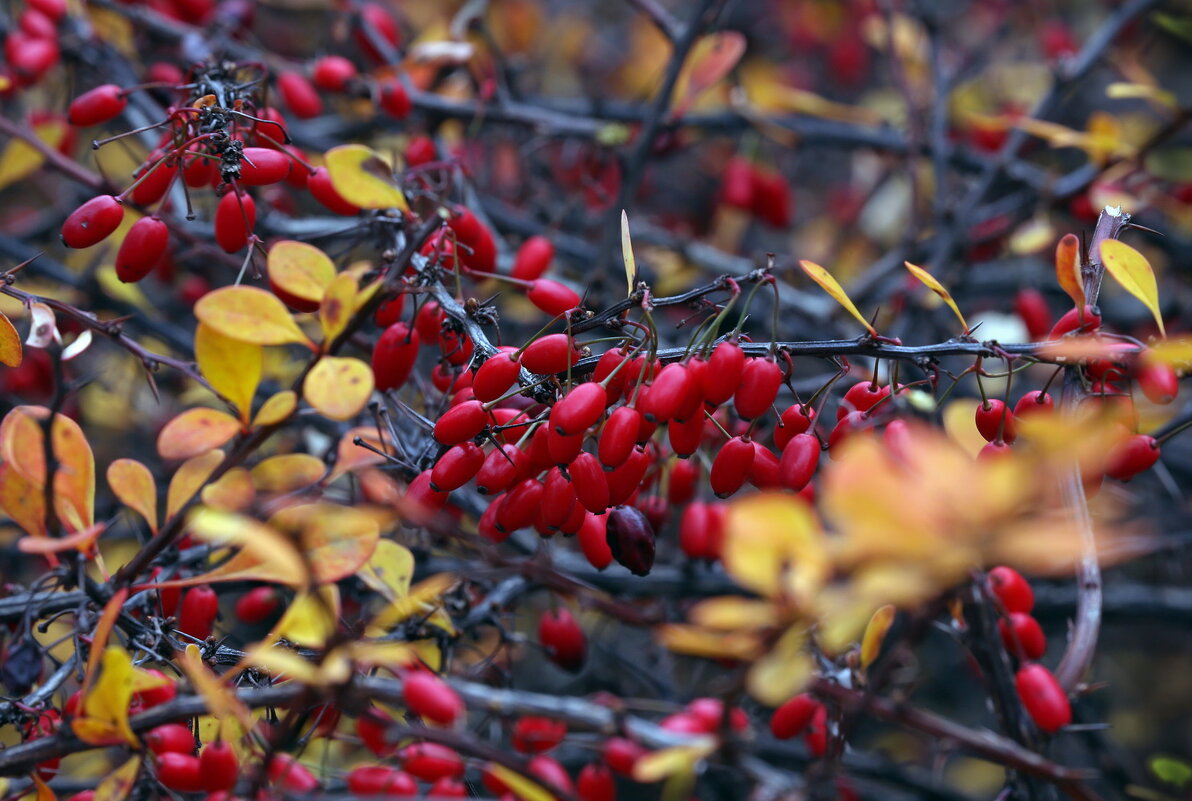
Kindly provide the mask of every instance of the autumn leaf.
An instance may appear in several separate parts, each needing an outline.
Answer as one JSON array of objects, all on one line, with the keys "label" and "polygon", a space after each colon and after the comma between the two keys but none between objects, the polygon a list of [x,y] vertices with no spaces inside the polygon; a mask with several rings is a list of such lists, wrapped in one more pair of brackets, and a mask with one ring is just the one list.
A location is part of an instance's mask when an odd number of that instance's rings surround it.
[{"label": "autumn leaf", "polygon": [[761,494],[729,504],[721,559],[728,574],[741,586],[770,598],[788,595],[808,602],[826,580],[830,570],[830,561],[825,537],[811,508],[799,498],[777,494]]},{"label": "autumn leaf", "polygon": [[23,356],[22,346],[19,334],[7,316],[0,312],[0,364],[10,367],[17,367],[21,364]]},{"label": "autumn leaf", "polygon": [[801,260],[799,263],[804,272],[865,327],[872,336],[877,336],[876,330],[860,313],[854,304],[840,285],[822,266],[806,260]]},{"label": "autumn leaf", "polygon": [[291,541],[275,529],[245,516],[211,509],[200,509],[192,515],[187,524],[187,530],[195,538],[218,547],[236,547],[255,557],[257,564],[270,575],[285,577],[285,583],[300,586],[305,584],[310,579],[306,561]]},{"label": "autumn leaf", "polygon": [[223,460],[225,454],[220,450],[216,449],[190,459],[180,465],[174,473],[167,490],[167,502],[166,519],[173,518],[201,489],[211,475]]},{"label": "autumn leaf", "polygon": [[1147,259],[1138,251],[1126,244],[1117,240],[1109,239],[1101,243],[1100,254],[1102,262],[1106,270],[1124,289],[1137,298],[1150,310],[1163,336],[1165,336],[1165,329],[1159,305],[1158,289],[1153,270]]},{"label": "autumn leaf", "polygon": [[637,271],[626,210],[622,210],[621,219],[621,244],[627,284],[627,297],[633,294],[634,281],[636,277]]},{"label": "autumn leaf", "polygon": [[1078,239],[1073,233],[1067,233],[1057,244],[1055,256],[1055,266],[1057,278],[1060,285],[1073,301],[1076,307],[1083,309],[1086,299],[1081,272],[1080,253],[1080,244]]},{"label": "autumn leaf", "polygon": [[120,766],[105,776],[96,787],[92,801],[124,801],[131,793],[141,769],[143,758],[138,754],[131,757]]},{"label": "autumn leaf", "polygon": [[495,762],[489,762],[485,767],[485,773],[494,777],[496,781],[507,787],[509,792],[522,801],[556,801],[555,795],[546,789],[538,782]]},{"label": "autumn leaf", "polygon": [[[19,138],[13,138],[6,145],[0,156],[0,190],[26,179],[44,164],[44,156],[29,143]],[[35,137],[52,149],[57,148],[66,136],[69,129],[68,123],[62,118],[40,123],[34,126],[32,132]]]},{"label": "autumn leaf", "polygon": [[714,738],[709,737],[694,738],[692,743],[662,749],[645,754],[637,759],[633,767],[633,777],[635,781],[643,783],[653,783],[679,773],[692,770],[698,763],[716,750],[717,744]]},{"label": "autumn leaf", "polygon": [[203,504],[216,510],[227,512],[238,512],[247,509],[256,498],[256,489],[248,469],[238,466],[230,469],[216,480],[203,487],[200,496]]},{"label": "autumn leaf", "polygon": [[879,654],[884,639],[895,619],[896,609],[891,605],[887,604],[876,610],[865,628],[861,644],[861,669],[867,669],[876,659]]},{"label": "autumn leaf", "polygon": [[330,258],[320,249],[307,243],[290,240],[284,240],[274,244],[268,252],[266,267],[270,284],[275,290],[313,308],[321,303],[326,289],[336,277],[336,269]]},{"label": "autumn leaf", "polygon": [[335,584],[327,584],[316,588],[317,595],[307,592],[299,593],[287,608],[286,612],[273,630],[275,635],[301,647],[320,648],[334,632],[338,624],[340,607],[339,592]]},{"label": "autumn leaf", "polygon": [[98,678],[83,697],[81,714],[70,722],[76,737],[91,745],[100,746],[121,743],[137,746],[138,742],[128,722],[128,708],[135,690],[134,668],[128,654],[120,646],[110,646],[103,651]]},{"label": "autumn leaf", "polygon": [[291,505],[279,511],[268,520],[270,525],[297,536],[315,582],[320,584],[336,582],[357,572],[371,557],[379,540],[380,532],[376,519],[365,511],[349,506],[343,506],[327,503]]},{"label": "autumn leaf", "polygon": [[926,270],[904,260],[904,265],[911,274],[938,296],[947,304],[961,323],[964,329],[964,333],[968,334],[969,328],[965,319],[954,300],[946,288]]},{"label": "autumn leaf", "polygon": [[220,720],[233,719],[237,721],[247,730],[252,729],[254,724],[248,709],[231,688],[204,663],[199,647],[192,642],[186,647],[175,661],[185,674],[194,688],[205,701],[209,714]]},{"label": "autumn leaf", "polygon": [[355,277],[349,273],[344,273],[337,276],[328,287],[319,309],[319,316],[324,336],[324,346],[334,341],[346,328],[356,307],[356,296],[358,292],[358,285]]},{"label": "autumn leaf", "polygon": [[134,459],[116,459],[109,465],[106,475],[110,489],[123,504],[139,514],[145,519],[151,531],[157,533],[157,491],[153,476],[147,467]]},{"label": "autumn leaf", "polygon": [[672,120],[681,117],[699,96],[725,78],[740,61],[747,48],[746,36],[738,31],[728,30],[705,35],[696,43],[687,59],[676,85],[674,95],[678,100],[671,113]]},{"label": "autumn leaf", "polygon": [[276,425],[288,418],[297,409],[297,394],[291,390],[285,390],[269,397],[262,405],[253,421],[253,426],[258,427]]},{"label": "autumn leaf", "polygon": [[816,666],[813,658],[806,648],[808,634],[800,627],[790,627],[768,652],[753,662],[746,679],[746,687],[750,695],[766,706],[777,706],[802,690],[815,675]]},{"label": "autumn leaf", "polygon": [[409,549],[391,540],[383,539],[378,542],[373,554],[365,565],[358,570],[356,575],[371,589],[391,601],[408,594],[414,570],[414,558]]},{"label": "autumn leaf", "polygon": [[273,294],[261,288],[240,285],[220,288],[205,295],[195,304],[194,312],[199,321],[229,338],[258,345],[310,344],[282,302]]},{"label": "autumn leaf", "polygon": [[216,392],[226,398],[239,411],[241,420],[245,425],[249,422],[253,399],[263,371],[263,355],[262,346],[228,337],[207,325],[200,323],[196,329],[194,337],[196,358],[200,372]]},{"label": "autumn leaf", "polygon": [[157,441],[157,449],[160,456],[168,460],[185,460],[204,454],[225,444],[242,429],[240,422],[223,411],[207,408],[194,408],[183,412],[168,422],[160,432]]},{"label": "autumn leaf", "polygon": [[362,209],[382,209],[395,208],[405,212],[410,209],[403,194],[393,181],[392,167],[373,150],[363,145],[351,144],[333,148],[326,153],[325,159],[329,177],[336,192],[347,202]]},{"label": "autumn leaf", "polygon": [[374,376],[371,366],[358,359],[347,357],[333,357],[327,356],[320,359],[307,375],[303,385],[303,395],[306,401],[323,415],[333,420],[346,421],[358,415],[371,397],[374,386]]},{"label": "autumn leaf", "polygon": [[327,468],[321,459],[311,454],[282,454],[270,457],[253,467],[251,471],[251,479],[257,490],[264,492],[288,492],[317,483],[325,475]]}]

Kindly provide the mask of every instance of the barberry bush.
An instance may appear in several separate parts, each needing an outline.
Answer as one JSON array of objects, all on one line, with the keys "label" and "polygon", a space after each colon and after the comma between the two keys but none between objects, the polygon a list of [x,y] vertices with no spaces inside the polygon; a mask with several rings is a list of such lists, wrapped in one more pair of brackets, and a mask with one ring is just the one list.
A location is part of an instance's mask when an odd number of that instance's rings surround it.
[{"label": "barberry bush", "polygon": [[484,798],[530,801],[781,799],[1180,799],[1190,791],[1186,494],[1192,481],[1182,377],[1191,362],[1190,301],[1192,12],[1153,0],[921,2],[914,0],[469,1],[30,0],[5,6],[0,91],[0,390],[0,548],[0,800]]}]

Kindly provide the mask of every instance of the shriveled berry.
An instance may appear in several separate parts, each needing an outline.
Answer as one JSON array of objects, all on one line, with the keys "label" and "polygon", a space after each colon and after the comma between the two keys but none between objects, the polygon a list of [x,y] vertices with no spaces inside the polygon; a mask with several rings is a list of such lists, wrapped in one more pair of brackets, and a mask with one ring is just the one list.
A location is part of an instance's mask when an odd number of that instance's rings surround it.
[{"label": "shriveled berry", "polygon": [[645,515],[637,508],[630,506],[618,506],[609,513],[607,523],[607,542],[616,561],[626,567],[635,575],[648,575],[653,565],[655,557],[655,531]]}]

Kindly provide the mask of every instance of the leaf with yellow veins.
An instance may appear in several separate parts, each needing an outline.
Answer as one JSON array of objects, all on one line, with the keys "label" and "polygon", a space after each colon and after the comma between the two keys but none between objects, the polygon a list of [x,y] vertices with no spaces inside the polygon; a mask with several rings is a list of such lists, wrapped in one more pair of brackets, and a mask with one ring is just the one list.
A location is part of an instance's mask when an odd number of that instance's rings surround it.
[{"label": "leaf with yellow veins", "polygon": [[340,605],[338,587],[333,584],[327,584],[316,588],[317,595],[308,592],[298,593],[273,631],[279,637],[301,647],[321,648],[335,631],[339,621]]},{"label": "leaf with yellow veins", "polygon": [[121,502],[145,519],[151,531],[157,533],[157,492],[154,477],[147,467],[136,460],[124,458],[113,461],[109,466],[106,474],[108,483],[112,491]]},{"label": "leaf with yellow veins", "polygon": [[1069,296],[1077,308],[1083,308],[1086,300],[1081,270],[1080,245],[1078,238],[1073,233],[1067,233],[1057,244],[1055,256],[1055,265],[1057,280],[1061,287]]},{"label": "leaf with yellow veins", "polygon": [[270,285],[278,295],[292,307],[304,311],[315,310],[322,301],[326,289],[336,277],[335,265],[323,251],[312,245],[294,240],[284,240],[274,244],[269,250],[266,265]]},{"label": "leaf with yellow veins", "polygon": [[219,410],[202,407],[186,410],[171,420],[162,428],[157,440],[157,449],[160,456],[168,460],[184,460],[199,456],[220,447],[241,431],[241,424],[237,419]]},{"label": "leaf with yellow veins", "polygon": [[229,338],[259,345],[310,344],[282,302],[274,294],[257,287],[238,285],[217,289],[200,298],[193,310],[199,321]]},{"label": "leaf with yellow veins", "polygon": [[907,261],[903,261],[906,269],[946,303],[961,323],[964,329],[964,333],[968,335],[969,329],[966,321],[949,291],[933,276],[927,271]]},{"label": "leaf with yellow veins", "polygon": [[319,308],[319,317],[324,336],[324,346],[334,341],[346,328],[355,310],[358,285],[356,277],[349,273],[341,273],[328,286]]},{"label": "leaf with yellow veins", "polygon": [[403,211],[409,211],[408,203],[399,187],[395,185],[392,166],[373,150],[359,143],[334,147],[325,154],[326,167],[334,189],[346,202],[363,209],[384,209],[395,208]]},{"label": "leaf with yellow veins", "polygon": [[172,477],[167,490],[167,507],[166,516],[167,520],[176,514],[199,492],[213,472],[223,460],[224,454],[222,450],[216,449],[190,459],[179,466]]},{"label": "leaf with yellow veins", "polygon": [[0,312],[0,364],[10,367],[17,367],[21,364],[23,357],[23,352],[21,340],[19,334],[7,316]]},{"label": "leaf with yellow veins", "polygon": [[877,336],[876,330],[860,313],[855,305],[841,286],[822,266],[807,260],[801,260],[799,264],[805,273],[867,329],[872,336]]},{"label": "leaf with yellow veins", "polygon": [[1163,336],[1165,336],[1165,328],[1160,309],[1157,284],[1153,270],[1146,257],[1130,246],[1117,240],[1110,239],[1102,242],[1100,250],[1101,261],[1108,273],[1128,292],[1140,300],[1151,312]]},{"label": "leaf with yellow veins", "polygon": [[876,659],[879,654],[886,635],[894,622],[896,611],[894,605],[886,604],[876,610],[870,619],[863,634],[861,644],[861,668],[866,671]]},{"label": "leaf with yellow veins", "polygon": [[250,418],[252,402],[263,371],[263,357],[262,346],[228,337],[207,325],[200,323],[195,331],[195,356],[201,373],[215,391],[231,402],[239,412],[241,421],[247,425]]},{"label": "leaf with yellow veins", "polygon": [[335,357],[325,356],[319,360],[306,376],[303,386],[303,396],[308,403],[323,415],[333,420],[346,421],[355,417],[362,411],[372,394],[374,386],[374,373],[369,365],[358,359],[347,357]]},{"label": "leaf with yellow veins", "polygon": [[253,728],[253,720],[247,707],[230,687],[204,663],[199,647],[191,642],[183,651],[175,661],[185,674],[198,694],[203,697],[210,715],[220,720],[233,719],[246,729]]},{"label": "leaf with yellow veins", "polygon": [[138,741],[129,724],[128,710],[134,691],[134,668],[128,654],[120,646],[110,646],[103,651],[98,677],[83,696],[81,714],[71,721],[71,728],[77,737],[90,745],[101,746],[122,743],[138,747]]}]

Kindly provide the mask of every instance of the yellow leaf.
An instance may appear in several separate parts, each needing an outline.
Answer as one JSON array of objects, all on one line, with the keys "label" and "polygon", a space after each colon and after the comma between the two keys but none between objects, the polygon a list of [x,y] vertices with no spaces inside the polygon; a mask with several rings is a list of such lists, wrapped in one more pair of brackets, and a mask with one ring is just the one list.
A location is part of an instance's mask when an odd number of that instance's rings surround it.
[{"label": "yellow leaf", "polygon": [[956,400],[951,402],[944,408],[942,416],[944,429],[952,440],[958,445],[970,456],[975,458],[986,445],[986,441],[975,425],[974,403],[970,400]]},{"label": "yellow leaf", "polygon": [[213,291],[202,297],[195,305],[194,312],[199,321],[227,337],[238,340],[259,345],[309,344],[307,337],[303,334],[282,302],[273,294],[263,289],[249,286],[228,286]]},{"label": "yellow leaf", "polygon": [[359,359],[348,357],[333,357],[327,356],[319,360],[306,376],[303,387],[303,395],[306,401],[323,415],[334,420],[345,421],[353,418],[360,413],[370,398],[374,387],[374,375],[370,366]]},{"label": "yellow leaf", "polygon": [[171,518],[183,508],[200,490],[214,471],[223,460],[225,454],[217,449],[185,461],[175,472],[167,489],[167,504],[166,519]]},{"label": "yellow leaf", "polygon": [[375,518],[363,511],[349,506],[341,506],[328,503],[314,503],[286,507],[270,518],[270,525],[297,535],[316,583],[328,583],[338,581],[357,572],[373,554],[379,539],[379,529]]},{"label": "yellow leaf", "polygon": [[806,260],[800,260],[800,265],[804,272],[863,325],[873,337],[878,335],[873,327],[860,313],[854,304],[839,284],[822,266]]},{"label": "yellow leaf", "polygon": [[1178,370],[1186,370],[1192,368],[1192,336],[1183,335],[1170,338],[1156,343],[1146,354],[1146,361],[1150,363],[1165,364]]},{"label": "yellow leaf", "polygon": [[[536,781],[495,762],[489,762],[485,768],[485,772],[491,775],[499,782],[505,785],[512,794],[523,801],[556,801],[556,797]],[[557,788],[561,791],[565,788]]]},{"label": "yellow leaf", "polygon": [[373,554],[365,565],[357,572],[357,576],[370,588],[390,601],[403,597],[408,594],[415,566],[413,554],[405,547],[386,538],[378,542]]},{"label": "yellow leaf", "polygon": [[337,276],[330,284],[319,308],[320,321],[324,335],[324,345],[335,340],[346,327],[356,307],[355,299],[358,291],[358,285],[355,277],[349,273],[344,273]]},{"label": "yellow leaf", "polygon": [[0,312],[0,363],[10,367],[16,367],[21,364],[23,356],[22,346],[19,334],[7,316]]},{"label": "yellow leaf", "polygon": [[701,601],[691,608],[687,617],[694,625],[725,631],[763,627],[774,625],[779,622],[774,606],[770,601],[743,598],[732,596],[725,596]]},{"label": "yellow leaf", "polygon": [[690,744],[665,748],[645,754],[638,758],[633,767],[633,780],[643,783],[653,783],[679,773],[692,770],[697,764],[716,750],[717,746],[715,739],[710,737],[700,737]]},{"label": "yellow leaf", "polygon": [[298,594],[287,609],[275,630],[275,635],[301,647],[320,648],[334,632],[338,624],[340,604],[338,588],[333,584],[326,584],[315,589],[319,596],[305,592]]},{"label": "yellow leaf", "polygon": [[134,755],[123,763],[120,767],[105,776],[96,787],[95,794],[92,801],[122,801],[129,796],[141,769],[142,759],[141,755]]},{"label": "yellow leaf", "polygon": [[1081,272],[1080,245],[1078,238],[1072,233],[1067,233],[1057,244],[1055,256],[1055,266],[1057,278],[1060,285],[1073,301],[1075,306],[1082,309],[1086,302],[1086,299]]},{"label": "yellow leaf", "polygon": [[368,636],[383,636],[398,624],[417,614],[425,615],[434,608],[432,602],[456,584],[458,579],[452,574],[443,573],[428,578],[411,588],[407,594],[398,598],[380,611],[371,623],[366,632]]},{"label": "yellow leaf", "polygon": [[637,273],[627,215],[623,208],[621,218],[621,245],[627,283],[627,296],[631,296],[633,292],[634,280]]},{"label": "yellow leaf", "polygon": [[712,659],[735,659],[743,661],[751,661],[762,654],[762,644],[757,634],[744,630],[726,631],[719,631],[683,624],[670,624],[657,627],[656,634],[659,642],[668,649],[680,653]]},{"label": "yellow leaf", "polygon": [[785,632],[769,653],[754,662],[747,676],[746,687],[750,695],[764,705],[775,707],[804,689],[815,673],[815,662],[805,648],[807,635],[801,629],[793,628]]},{"label": "yellow leaf", "polygon": [[1101,259],[1105,268],[1121,286],[1141,301],[1151,312],[1163,336],[1165,336],[1165,329],[1159,305],[1158,288],[1152,267],[1143,255],[1125,243],[1111,239],[1103,241],[1100,250]]},{"label": "yellow leaf", "polygon": [[954,300],[946,288],[926,270],[904,260],[904,265],[916,278],[944,301],[951,309],[962,324],[965,335],[970,331],[966,321]]},{"label": "yellow leaf", "polygon": [[826,540],[812,509],[802,500],[793,496],[776,494],[759,494],[731,503],[726,518],[722,560],[726,570],[737,583],[766,597],[775,598],[790,596],[797,602],[808,603],[827,579],[831,567]]},{"label": "yellow leaf", "polygon": [[43,488],[28,481],[21,473],[16,470],[11,462],[0,463],[0,509],[29,535],[36,537],[46,537],[45,495]]},{"label": "yellow leaf", "polygon": [[1155,86],[1137,83],[1121,82],[1112,82],[1106,88],[1106,96],[1113,99],[1146,99],[1173,110],[1178,108],[1178,103],[1173,93]]},{"label": "yellow leaf", "polygon": [[879,654],[883,642],[895,618],[896,610],[894,606],[887,604],[876,610],[865,628],[861,643],[861,669],[867,669],[876,659]]},{"label": "yellow leaf", "polygon": [[363,145],[351,144],[339,146],[327,151],[325,157],[328,174],[337,193],[349,203],[363,209],[383,209],[394,208],[407,212],[409,208],[403,193],[393,182],[393,172],[391,166],[374,151]]},{"label": "yellow leaf", "polygon": [[152,473],[141,463],[132,459],[117,459],[109,465],[106,475],[109,487],[120,501],[145,519],[151,531],[157,533],[157,491]]},{"label": "yellow leaf", "polygon": [[[353,661],[363,667],[376,667],[381,666],[393,669],[397,667],[416,663],[419,659],[418,650],[413,644],[396,642],[368,642],[354,641],[348,646]],[[433,665],[431,669],[438,669]]]},{"label": "yellow leaf", "polygon": [[88,656],[87,666],[83,686],[83,694],[86,695],[94,682],[100,667],[100,662],[112,630],[125,602],[129,596],[129,591],[127,587],[119,590],[106,602],[92,635],[91,650]]},{"label": "yellow leaf", "polygon": [[185,460],[204,454],[225,444],[242,429],[240,422],[226,413],[218,410],[201,407],[184,411],[166,424],[158,435],[157,448],[160,457],[169,460]]},{"label": "yellow leaf", "polygon": [[303,585],[310,579],[305,561],[292,542],[280,532],[245,516],[211,509],[199,509],[188,521],[187,528],[192,536],[204,542],[221,547],[237,547],[255,557],[257,562],[272,575],[287,577],[286,584]]},{"label": "yellow leaf", "polygon": [[290,389],[277,393],[268,398],[259,410],[253,422],[253,427],[271,426],[281,423],[292,414],[297,407],[297,394]]},{"label": "yellow leaf", "polygon": [[283,299],[300,301],[290,303],[294,308],[305,307],[315,308],[322,301],[325,290],[336,277],[336,269],[330,258],[318,248],[303,242],[285,240],[275,243],[269,250],[266,267],[270,284],[279,295],[284,293]]},{"label": "yellow leaf", "polygon": [[252,402],[261,377],[263,366],[262,346],[228,337],[207,325],[200,323],[196,329],[194,339],[196,360],[201,373],[215,391],[227,399],[239,411],[241,421],[247,425],[250,418]]},{"label": "yellow leaf", "polygon": [[226,512],[237,512],[248,508],[255,501],[256,489],[248,470],[239,466],[230,469],[217,480],[203,487],[200,496],[203,504],[216,510]]},{"label": "yellow leaf", "polygon": [[70,722],[75,735],[88,744],[97,746],[114,744],[122,742],[136,747],[138,742],[128,723],[128,708],[134,692],[134,669],[129,655],[119,646],[109,646],[103,653],[99,677],[84,696],[81,715]]},{"label": "yellow leaf", "polygon": [[191,642],[183,651],[175,661],[185,674],[196,691],[206,702],[208,714],[220,720],[233,719],[246,729],[253,728],[253,721],[248,709],[231,688],[204,663],[199,647]]},{"label": "yellow leaf", "polygon": [[252,482],[259,491],[266,492],[288,492],[317,483],[326,474],[326,467],[320,458],[308,454],[282,454],[265,459],[251,469]]},{"label": "yellow leaf", "polygon": [[266,642],[261,642],[250,648],[243,659],[246,663],[275,677],[283,677],[310,685],[317,685],[321,683],[320,666],[301,656],[293,650]]},{"label": "yellow leaf", "polygon": [[[30,144],[19,138],[13,138],[8,142],[0,156],[0,190],[23,180],[38,170],[44,162],[44,156]],[[57,148],[67,133],[68,125],[65,120],[56,120],[42,123],[33,127],[33,133],[38,139],[51,148]]]}]

